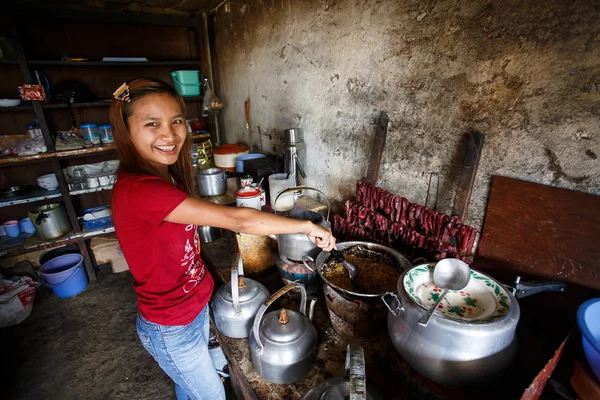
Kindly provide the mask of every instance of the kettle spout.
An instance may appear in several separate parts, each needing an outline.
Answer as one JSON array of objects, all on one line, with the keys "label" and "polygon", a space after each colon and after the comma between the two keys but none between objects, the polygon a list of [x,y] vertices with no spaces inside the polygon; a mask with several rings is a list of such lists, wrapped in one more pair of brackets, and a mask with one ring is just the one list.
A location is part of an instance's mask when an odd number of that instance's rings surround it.
[{"label": "kettle spout", "polygon": [[308,317],[311,322],[313,321],[314,309],[315,305],[317,301],[317,297],[313,298],[312,297],[309,307]]}]

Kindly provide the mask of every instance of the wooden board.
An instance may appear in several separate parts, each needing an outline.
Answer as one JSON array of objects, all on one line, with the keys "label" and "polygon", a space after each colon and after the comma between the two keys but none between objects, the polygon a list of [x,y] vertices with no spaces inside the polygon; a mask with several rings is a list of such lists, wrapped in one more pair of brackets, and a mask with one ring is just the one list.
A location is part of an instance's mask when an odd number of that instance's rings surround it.
[{"label": "wooden board", "polygon": [[494,176],[482,233],[487,236],[480,244],[474,266],[486,270],[500,271],[504,275],[508,272],[525,276],[534,276],[558,280],[600,290],[600,196],[593,195],[499,176]]},{"label": "wooden board", "polygon": [[465,221],[478,167],[484,143],[484,134],[475,131],[469,134],[462,168],[456,193],[454,199],[452,210],[452,216],[458,216],[463,221]]}]

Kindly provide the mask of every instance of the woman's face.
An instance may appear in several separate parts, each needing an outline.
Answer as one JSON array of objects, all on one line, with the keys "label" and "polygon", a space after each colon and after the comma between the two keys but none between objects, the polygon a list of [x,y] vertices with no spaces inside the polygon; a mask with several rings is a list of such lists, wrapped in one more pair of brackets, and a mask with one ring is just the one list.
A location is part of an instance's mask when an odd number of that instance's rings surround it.
[{"label": "woman's face", "polygon": [[177,160],[187,134],[185,118],[177,101],[171,96],[167,94],[152,94],[144,97],[134,103],[132,107],[133,111],[131,116],[127,119],[127,123],[132,142],[140,155],[156,167],[163,167],[174,164]]}]

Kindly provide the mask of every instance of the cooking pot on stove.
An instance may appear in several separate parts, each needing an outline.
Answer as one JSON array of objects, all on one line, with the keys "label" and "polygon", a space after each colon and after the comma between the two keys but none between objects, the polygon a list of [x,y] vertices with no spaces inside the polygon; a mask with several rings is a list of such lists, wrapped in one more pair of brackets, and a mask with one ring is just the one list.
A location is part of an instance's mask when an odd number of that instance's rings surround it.
[{"label": "cooking pot on stove", "polygon": [[[520,308],[513,293],[503,285],[487,275],[472,269],[469,285],[461,291],[454,292],[455,299],[446,297],[443,308],[436,311],[427,326],[421,326],[417,322],[441,292],[432,282],[434,263],[417,266],[403,273],[398,281],[396,292],[387,293],[381,297],[388,309],[388,331],[395,348],[406,362],[423,375],[439,383],[453,385],[466,385],[482,382],[496,376],[509,366],[517,354],[517,342],[515,334],[520,315]],[[535,288],[529,292],[522,290],[515,291],[520,297],[546,290],[564,291],[564,284],[559,283],[535,284]],[[480,291],[477,295],[471,292]]]},{"label": "cooking pot on stove", "polygon": [[[259,375],[269,382],[280,384],[286,384],[298,381],[303,378],[312,366],[316,356],[317,333],[312,323],[314,305],[317,299],[313,298],[310,305],[308,316],[306,314],[307,293],[303,285],[294,283],[285,286],[274,294],[260,306],[255,318],[249,340],[252,362]],[[299,312],[285,309],[270,312],[265,315],[267,308],[281,296],[295,288],[301,291],[301,302]]]},{"label": "cooking pot on stove", "polygon": [[[306,234],[299,233],[289,234],[269,235],[272,239],[276,240],[278,244],[279,254],[291,260],[297,261],[301,261],[304,256],[316,257],[321,252],[320,248],[309,240]],[[303,210],[295,208],[290,211],[287,216],[290,218],[302,220],[308,220],[327,229],[332,228],[329,222],[330,208],[329,201],[323,192],[315,188],[303,186],[299,186],[285,189],[279,192],[272,204],[276,204],[278,198],[283,194],[291,191],[308,190],[313,190],[318,192],[326,198],[327,202],[327,216],[325,220],[319,213]]]},{"label": "cooking pot on stove", "polygon": [[237,268],[232,266],[231,271],[231,280],[216,291],[211,301],[215,322],[216,328],[226,336],[234,338],[247,338],[251,329],[254,318],[261,305],[269,296],[269,291],[261,284],[251,279],[243,277],[243,266],[241,254],[238,254]]}]

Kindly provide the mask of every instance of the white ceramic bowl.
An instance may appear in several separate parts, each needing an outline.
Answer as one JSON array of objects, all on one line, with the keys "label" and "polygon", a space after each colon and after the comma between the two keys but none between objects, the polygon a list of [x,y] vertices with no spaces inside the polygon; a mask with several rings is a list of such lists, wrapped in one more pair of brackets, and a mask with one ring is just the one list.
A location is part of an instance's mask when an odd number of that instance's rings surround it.
[{"label": "white ceramic bowl", "polygon": [[14,107],[18,106],[21,102],[21,99],[0,99],[0,107]]},{"label": "white ceramic bowl", "polygon": [[46,174],[48,175],[44,175],[37,178],[38,185],[43,188],[49,190],[54,190],[59,187],[55,174]]}]

